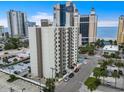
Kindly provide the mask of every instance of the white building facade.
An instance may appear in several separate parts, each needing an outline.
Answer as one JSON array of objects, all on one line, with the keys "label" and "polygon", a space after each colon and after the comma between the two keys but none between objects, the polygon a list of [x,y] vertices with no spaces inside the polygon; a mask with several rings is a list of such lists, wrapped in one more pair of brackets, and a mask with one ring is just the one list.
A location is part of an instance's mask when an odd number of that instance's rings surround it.
[{"label": "white building facade", "polygon": [[79,16],[78,11],[75,6],[72,2],[68,1],[68,2],[65,3],[67,4],[58,4],[54,6],[54,25],[56,29],[55,32],[55,53],[56,75],[61,77],[62,76],[68,72],[68,68],[69,69],[72,67],[73,63],[77,63],[78,46],[79,34]]},{"label": "white building facade", "polygon": [[55,30],[55,57],[56,71],[57,77],[58,75],[60,76],[64,75],[72,65],[73,63],[77,63],[77,57],[78,51],[77,53],[78,45],[78,28],[76,27],[56,27]]},{"label": "white building facade", "polygon": [[53,28],[49,27],[30,27],[28,28],[29,30],[29,37],[30,51],[31,61],[30,59],[31,63],[31,70],[32,76],[43,77],[48,78],[52,78],[52,76],[55,77],[55,71],[53,71],[53,73],[51,68],[55,68],[54,49],[54,33]]},{"label": "white building facade", "polygon": [[[76,64],[77,62],[78,49],[79,31],[79,15],[77,10],[72,2],[67,2],[67,3],[62,5],[58,5],[54,6],[54,17],[53,26],[29,28],[29,37],[31,53],[31,57],[32,73],[34,76],[38,76],[48,78],[52,76],[55,77],[61,77],[67,73],[74,63]],[[68,11],[65,10],[67,9]],[[39,28],[39,32],[38,30]]]},{"label": "white building facade", "polygon": [[0,26],[0,38],[2,38],[4,33],[4,26]]}]

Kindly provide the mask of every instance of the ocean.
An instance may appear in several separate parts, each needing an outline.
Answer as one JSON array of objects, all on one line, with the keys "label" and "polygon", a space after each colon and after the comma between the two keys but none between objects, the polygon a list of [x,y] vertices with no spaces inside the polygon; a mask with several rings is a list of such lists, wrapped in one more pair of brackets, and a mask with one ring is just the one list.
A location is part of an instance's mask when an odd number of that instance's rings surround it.
[{"label": "ocean", "polygon": [[98,27],[97,30],[97,38],[110,39],[116,39],[117,37],[118,27]]},{"label": "ocean", "polygon": [[[117,37],[118,27],[97,27],[97,38],[110,39],[108,38],[112,39],[116,39]],[[8,28],[5,28],[5,32],[8,32]]]}]

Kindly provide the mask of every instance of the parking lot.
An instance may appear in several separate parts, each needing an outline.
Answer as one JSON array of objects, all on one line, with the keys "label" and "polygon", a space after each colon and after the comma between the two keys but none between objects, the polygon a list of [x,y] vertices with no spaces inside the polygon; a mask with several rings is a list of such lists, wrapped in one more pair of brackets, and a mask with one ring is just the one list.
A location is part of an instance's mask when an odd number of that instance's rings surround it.
[{"label": "parking lot", "polygon": [[18,64],[6,67],[1,70],[4,70],[12,74],[16,74],[22,76],[23,76],[29,73],[30,67],[30,63],[18,63]]},{"label": "parking lot", "polygon": [[[13,73],[21,76],[27,75],[30,71],[30,61],[28,60],[30,56],[29,49],[24,49],[26,48],[19,50],[14,50],[0,51],[0,56],[1,60],[0,58],[1,69],[13,74]],[[29,62],[24,62],[27,61]],[[23,61],[24,60],[26,61]]]}]

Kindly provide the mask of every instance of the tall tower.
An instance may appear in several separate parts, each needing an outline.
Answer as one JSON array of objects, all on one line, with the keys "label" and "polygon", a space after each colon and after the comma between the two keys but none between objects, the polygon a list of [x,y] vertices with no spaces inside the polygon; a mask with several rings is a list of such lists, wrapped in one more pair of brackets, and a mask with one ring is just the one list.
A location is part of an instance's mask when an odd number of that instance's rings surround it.
[{"label": "tall tower", "polygon": [[30,46],[31,54],[31,62],[32,74],[35,76],[47,77],[48,78],[51,76],[52,72],[50,69],[52,67],[54,70],[54,76],[59,77],[61,77],[67,73],[74,63],[77,63],[78,45],[79,22],[79,17],[78,10],[77,10],[72,2],[68,2],[65,4],[58,4],[54,6],[54,25],[52,26],[47,26],[46,23],[47,23],[45,20],[45,28],[43,24],[42,27],[38,28],[37,27],[33,28],[30,28],[29,35]]},{"label": "tall tower", "polygon": [[55,54],[54,49],[54,28],[50,26],[46,26],[48,27],[30,27],[28,28],[29,32],[29,39],[30,51],[31,55],[30,53],[31,60],[30,58],[31,64],[31,73],[33,77],[39,77],[43,78],[41,77],[50,78],[55,77],[55,71],[52,71],[51,67],[52,68],[56,69],[55,68],[55,59],[54,52]]},{"label": "tall tower", "polygon": [[72,65],[72,64],[77,62],[78,41],[79,25],[79,16],[78,11],[75,6],[72,2],[66,2],[66,4],[58,4],[54,6],[54,25],[56,29],[55,30],[55,54],[56,74],[60,76],[64,75]]},{"label": "tall tower", "polygon": [[96,42],[96,38],[97,24],[97,17],[95,13],[95,9],[93,8],[92,8],[90,13],[89,20],[89,43],[94,42]]},{"label": "tall tower", "polygon": [[0,38],[2,38],[4,33],[4,26],[0,26]]},{"label": "tall tower", "polygon": [[92,7],[90,14],[91,15],[80,15],[80,32],[82,35],[82,44],[84,44],[94,42],[96,41],[96,37],[97,23],[97,17],[95,13],[95,9],[93,8]]},{"label": "tall tower", "polygon": [[7,12],[8,20],[9,31],[11,32],[11,36],[14,37],[27,37],[28,36],[28,32],[26,31],[28,31],[27,24],[27,18],[25,13],[18,11],[11,10]]},{"label": "tall tower", "polygon": [[122,14],[119,18],[118,30],[117,39],[117,43],[120,44],[124,43],[124,16]]},{"label": "tall tower", "polygon": [[75,6],[72,2],[68,1],[68,2],[65,3],[67,4],[58,4],[54,6],[54,25],[57,26],[69,26],[67,27],[71,26],[74,26],[74,12],[76,12],[76,10],[77,10]]}]

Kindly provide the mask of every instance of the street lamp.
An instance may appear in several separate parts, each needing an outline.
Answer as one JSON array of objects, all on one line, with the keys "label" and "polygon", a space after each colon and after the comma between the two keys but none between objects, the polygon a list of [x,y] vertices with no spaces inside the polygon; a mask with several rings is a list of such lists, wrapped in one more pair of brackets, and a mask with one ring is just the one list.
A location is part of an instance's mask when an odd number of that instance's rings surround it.
[{"label": "street lamp", "polygon": [[39,78],[40,88],[40,92],[42,92],[41,83],[41,78]]},{"label": "street lamp", "polygon": [[52,70],[52,80],[53,78],[53,71],[56,69],[52,67],[49,68]]},{"label": "street lamp", "polygon": [[23,87],[22,92],[27,89],[25,87],[24,89]]}]

